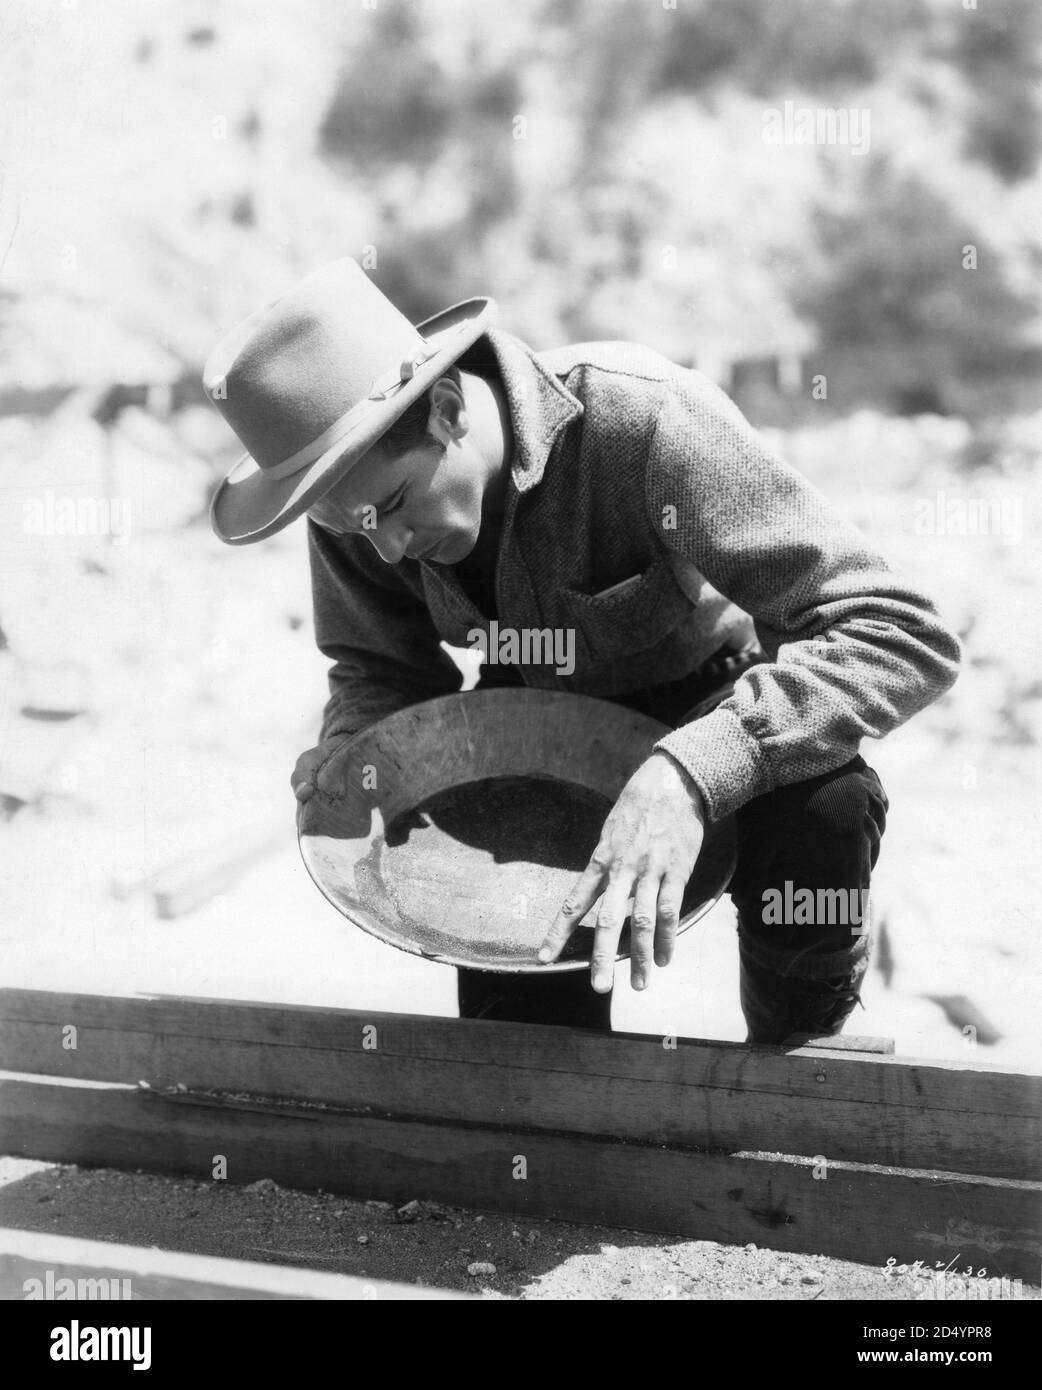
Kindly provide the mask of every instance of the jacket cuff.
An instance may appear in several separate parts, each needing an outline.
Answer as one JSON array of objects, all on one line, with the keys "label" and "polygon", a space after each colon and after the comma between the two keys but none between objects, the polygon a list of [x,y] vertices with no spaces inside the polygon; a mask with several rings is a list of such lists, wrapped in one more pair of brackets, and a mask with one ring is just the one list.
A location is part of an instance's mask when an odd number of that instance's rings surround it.
[{"label": "jacket cuff", "polygon": [[687,771],[703,797],[710,823],[720,821],[750,800],[771,790],[774,784],[763,750],[734,713],[723,708],[717,708],[704,717],[680,727],[656,743],[653,747],[670,755]]}]

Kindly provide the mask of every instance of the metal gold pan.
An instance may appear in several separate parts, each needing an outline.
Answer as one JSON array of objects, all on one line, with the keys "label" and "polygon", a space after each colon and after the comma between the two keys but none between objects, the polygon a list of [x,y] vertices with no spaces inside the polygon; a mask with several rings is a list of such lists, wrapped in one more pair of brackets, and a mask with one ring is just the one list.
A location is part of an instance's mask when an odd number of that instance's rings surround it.
[{"label": "metal gold pan", "polygon": [[[581,926],[555,964],[539,965],[535,956],[549,924],[595,847],[602,823],[626,781],[668,729],[661,723],[616,704],[579,695],[523,689],[502,689],[456,694],[409,707],[382,720],[341,745],[319,771],[320,788],[298,811],[298,840],[305,865],[322,894],[351,922],[395,947],[446,964],[504,972],[558,972],[589,967],[593,929]],[[684,900],[680,932],[704,916],[725,890],[735,868],[735,824],[731,818],[709,828]],[[619,960],[629,957],[628,926],[620,943]]]}]

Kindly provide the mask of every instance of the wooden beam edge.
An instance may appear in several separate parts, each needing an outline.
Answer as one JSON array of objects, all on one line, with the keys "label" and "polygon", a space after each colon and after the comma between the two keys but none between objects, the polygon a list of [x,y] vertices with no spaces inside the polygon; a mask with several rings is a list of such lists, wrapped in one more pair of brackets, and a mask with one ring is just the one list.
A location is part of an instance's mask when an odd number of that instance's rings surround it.
[{"label": "wooden beam edge", "polygon": [[156,1106],[133,1089],[5,1084],[0,1116],[0,1151],[83,1166],[124,1167],[210,1178],[217,1155],[226,1160],[229,1180],[244,1184],[266,1176],[286,1187],[397,1201],[424,1198],[454,1205],[738,1244],[753,1242],[778,1249],[827,1254],[868,1262],[963,1259],[994,1274],[1037,1280],[1042,1188],[1038,1183],[756,1154],[710,1154],[573,1134],[562,1136],[342,1115],[318,1115],[308,1124],[293,1116],[212,1108]]},{"label": "wooden beam edge", "polygon": [[[609,1049],[620,1044],[637,1044],[656,1049],[665,1035],[621,1032],[603,1034],[556,1024],[524,1024],[363,1009],[345,1009],[328,1006],[150,993],[110,995],[0,988],[0,1021],[62,1026],[74,1021],[72,1014],[99,1010],[115,1017],[89,1026],[146,1031],[156,1026],[150,1015],[161,1010],[180,1010],[197,1022],[198,1033],[180,1027],[175,1031],[198,1038],[292,1045],[296,1024],[306,1039],[325,1026],[335,1030],[397,1024],[435,1034],[501,1037],[513,1031],[550,1051],[561,1051],[561,1041],[579,1036],[593,1047]],[[858,1061],[874,1067],[923,1068],[960,1074],[991,1074],[1037,1080],[1042,1086],[1042,1068],[1022,1065],[1012,1068],[989,1062],[899,1056],[879,1050],[879,1045],[888,1046],[891,1040],[851,1038],[852,1048],[841,1034],[830,1049],[827,1039],[813,1039],[797,1044],[763,1045],[724,1040],[677,1037],[679,1049],[710,1048],[722,1054],[764,1054],[820,1060],[826,1054],[838,1061]],[[850,1051],[860,1054],[851,1060]]]},{"label": "wooden beam edge", "polygon": [[320,1300],[324,1301],[462,1299],[473,1301],[473,1296],[449,1290],[280,1265],[153,1249],[0,1227],[0,1299],[52,1298],[65,1292],[58,1280],[92,1281],[87,1297],[100,1298],[99,1280],[106,1281],[108,1298],[208,1300]]}]

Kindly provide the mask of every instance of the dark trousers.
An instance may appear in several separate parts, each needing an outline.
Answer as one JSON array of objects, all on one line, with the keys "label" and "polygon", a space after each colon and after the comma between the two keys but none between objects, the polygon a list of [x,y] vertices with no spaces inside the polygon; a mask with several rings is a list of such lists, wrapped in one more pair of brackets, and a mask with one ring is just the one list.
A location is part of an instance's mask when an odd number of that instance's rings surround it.
[{"label": "dark trousers", "polygon": [[[879,849],[888,803],[877,775],[859,756],[841,767],[816,778],[782,787],[745,804],[736,814],[738,863],[728,890],[737,909],[742,1005],[750,1042],[780,1043],[794,1033],[836,1034],[857,1002],[869,952],[868,914],[862,910]],[[507,975],[460,969],[458,984],[460,1016],[610,1029],[611,995],[592,991],[589,970],[550,975]],[[689,681],[625,697],[618,701],[674,725],[687,721],[676,709],[688,711],[703,692]],[[682,953],[670,968],[679,968]]]}]

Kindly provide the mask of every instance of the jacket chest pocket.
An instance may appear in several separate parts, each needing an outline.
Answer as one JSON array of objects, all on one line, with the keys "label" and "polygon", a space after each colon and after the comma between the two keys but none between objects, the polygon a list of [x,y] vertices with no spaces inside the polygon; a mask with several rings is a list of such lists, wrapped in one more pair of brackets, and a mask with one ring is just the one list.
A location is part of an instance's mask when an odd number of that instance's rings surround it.
[{"label": "jacket chest pocket", "polygon": [[594,660],[614,659],[647,650],[657,645],[690,613],[692,605],[675,580],[668,557],[663,557],[632,582],[626,582],[614,593],[590,595],[569,587],[561,589],[561,599]]}]

